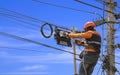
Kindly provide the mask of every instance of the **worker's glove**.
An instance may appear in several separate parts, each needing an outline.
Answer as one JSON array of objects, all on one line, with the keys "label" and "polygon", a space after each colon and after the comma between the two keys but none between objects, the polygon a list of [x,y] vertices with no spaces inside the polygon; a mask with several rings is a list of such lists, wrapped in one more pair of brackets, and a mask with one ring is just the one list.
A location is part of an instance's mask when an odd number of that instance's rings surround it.
[{"label": "worker's glove", "polygon": [[64,31],[60,31],[60,37],[68,37],[68,35],[69,33]]}]

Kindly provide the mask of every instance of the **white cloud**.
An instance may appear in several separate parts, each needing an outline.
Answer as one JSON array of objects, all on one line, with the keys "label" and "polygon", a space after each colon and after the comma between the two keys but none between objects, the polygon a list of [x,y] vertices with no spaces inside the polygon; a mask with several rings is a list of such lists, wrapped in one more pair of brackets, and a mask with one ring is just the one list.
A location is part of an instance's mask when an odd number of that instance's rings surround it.
[{"label": "white cloud", "polygon": [[51,53],[47,54],[40,56],[14,56],[11,58],[16,59],[20,62],[33,63],[49,63],[47,62],[52,63],[73,63],[71,62],[72,58],[72,55],[64,53],[60,54],[56,54]]},{"label": "white cloud", "polygon": [[[47,62],[52,63],[60,63],[64,64],[69,63],[73,63],[73,54],[69,54],[69,53],[64,52],[60,54],[58,53],[49,53],[42,55],[38,55],[40,56],[34,55],[35,56],[31,55],[33,56],[28,55],[30,56],[26,55],[14,55],[14,56],[11,54],[7,54],[6,56],[6,53],[3,57],[2,55],[2,58],[6,58],[11,60],[15,60],[17,62],[31,63],[49,63]],[[72,50],[67,50],[70,51],[72,52]]]},{"label": "white cloud", "polygon": [[32,70],[41,69],[42,70],[48,68],[46,66],[42,65],[33,65],[31,66],[26,66],[20,69],[20,70],[27,71]]},{"label": "white cloud", "polygon": [[[10,37],[6,37],[5,35],[5,37],[0,35],[1,40],[0,41],[0,46],[4,46],[17,47],[30,47],[28,46],[32,47],[30,46],[35,46],[37,45],[29,42],[28,42],[17,39],[12,38],[12,40]],[[22,37],[28,39],[35,41],[44,41],[42,40],[46,38],[43,38],[40,32],[39,31],[37,32],[31,31],[33,32],[27,32],[29,31],[25,32],[26,33],[15,31],[17,32],[8,32],[11,34]],[[16,42],[17,42],[17,43],[16,44]],[[27,44],[26,45],[26,43],[27,43]]]}]

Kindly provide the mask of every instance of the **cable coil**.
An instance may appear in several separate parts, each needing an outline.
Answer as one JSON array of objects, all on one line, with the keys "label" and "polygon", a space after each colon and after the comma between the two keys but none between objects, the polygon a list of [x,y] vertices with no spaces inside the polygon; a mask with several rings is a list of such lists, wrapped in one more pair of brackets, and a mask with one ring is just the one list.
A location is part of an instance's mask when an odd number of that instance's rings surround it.
[{"label": "cable coil", "polygon": [[[41,29],[40,30],[42,35],[46,38],[50,38],[51,37],[53,33],[53,29],[51,24],[47,23],[44,23],[41,27]],[[45,35],[45,32],[43,30],[46,25],[49,26],[50,30],[50,34],[49,35]]]}]

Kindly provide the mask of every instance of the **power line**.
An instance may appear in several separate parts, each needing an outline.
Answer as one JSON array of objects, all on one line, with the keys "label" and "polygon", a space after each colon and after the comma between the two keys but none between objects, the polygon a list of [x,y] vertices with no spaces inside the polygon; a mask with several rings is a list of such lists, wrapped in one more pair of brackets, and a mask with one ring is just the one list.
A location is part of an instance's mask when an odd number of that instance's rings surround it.
[{"label": "power line", "polygon": [[14,13],[23,17],[23,16],[35,22],[39,22],[37,23],[41,22],[44,23],[48,23],[52,25],[53,26],[57,27],[68,30],[72,31],[72,30],[68,28],[61,25],[54,24],[49,22],[37,19],[23,14],[10,10],[4,8],[0,8],[2,10],[3,10]]},{"label": "power line", "polygon": [[[104,3],[108,3],[104,0],[94,0],[96,1],[104,5],[106,4]],[[118,5],[117,7],[117,2],[114,2],[114,5],[118,8],[120,8]],[[120,11],[117,10],[116,12],[120,12]]]},{"label": "power line", "polygon": [[[33,29],[33,26],[39,28],[41,27],[36,24],[31,23],[26,21],[22,21],[24,20],[19,17],[14,15],[4,13],[0,13],[0,17],[1,16],[11,19],[16,20],[14,21],[18,22],[31,25],[32,27],[31,27],[27,25],[23,25],[22,23],[22,26],[27,27],[31,29],[36,30],[34,27]],[[46,28],[44,28],[47,30],[50,30]]]},{"label": "power line", "polygon": [[11,13],[20,17],[21,18],[31,19],[30,20],[30,21],[37,22],[47,22],[45,21],[36,19],[36,18],[31,17],[24,14],[22,14],[18,12],[13,11],[5,8],[0,8],[0,11],[1,9],[4,13],[4,11],[10,13]]},{"label": "power line", "polygon": [[[40,28],[40,26],[39,27],[34,24],[33,24],[29,22],[26,22],[26,21],[21,20],[17,16],[11,15],[10,14],[0,13],[0,15],[4,16],[5,17],[12,19],[18,22],[25,23],[25,24],[28,24],[32,26],[34,26],[38,28]],[[26,25],[22,25],[22,26],[27,27],[34,30],[36,30],[35,28],[32,27],[30,27]],[[44,27],[44,29],[46,29],[46,30],[50,30],[50,29]],[[51,36],[52,36],[53,32],[51,32]],[[53,31],[53,29],[51,29],[51,31]],[[44,34],[42,33],[42,35]],[[41,26],[42,27],[43,25]],[[45,24],[46,24],[46,23]],[[20,26],[21,26],[21,25]],[[37,31],[38,32],[38,31]],[[42,31],[41,31],[42,32]]]},{"label": "power line", "polygon": [[[36,26],[36,24],[35,24],[21,20],[15,16],[13,15],[8,14],[0,13],[1,16],[9,18],[15,20],[15,21],[27,24],[31,25],[32,26],[39,27],[41,26]],[[32,27],[26,26],[29,28],[30,28],[35,30],[37,30]],[[26,25],[21,25],[24,26]]]},{"label": "power line", "polygon": [[[7,15],[13,17],[17,19],[22,19],[23,20],[30,19],[30,21],[34,21],[35,23],[35,20],[34,20],[28,16],[22,14],[9,10],[0,8],[0,9],[5,10],[5,12],[3,11],[2,10],[0,14],[5,15]],[[35,24],[33,25],[39,27],[39,25],[35,25]]]},{"label": "power line", "polygon": [[86,3],[79,0],[74,0],[82,4],[93,7],[94,8],[101,10],[114,14],[114,12],[109,11],[111,10],[106,10],[104,9],[91,4]]},{"label": "power line", "polygon": [[75,9],[76,8],[67,7],[59,5],[53,4],[54,3],[49,3],[38,0],[33,0],[34,2],[38,2],[44,4],[57,7],[62,8],[68,9],[76,11],[83,12],[96,15],[102,17],[103,18],[100,14],[96,12],[92,12],[83,10]]},{"label": "power line", "polygon": [[82,10],[69,7],[58,5],[50,3],[45,2],[38,0],[33,0],[31,1],[37,2],[48,5],[57,7],[62,8],[68,9],[76,11],[83,12],[91,14],[94,14],[95,16],[95,12],[93,12]]},{"label": "power line", "polygon": [[[75,54],[69,51],[64,50],[59,48],[54,47],[46,44],[35,41],[28,39],[18,36],[7,33],[3,32],[0,32],[0,35],[6,36],[12,38],[23,41],[36,44],[39,45],[51,48],[57,50],[65,52],[72,54]],[[78,55],[80,54],[76,54],[74,55]]]},{"label": "power line", "polygon": [[[35,29],[37,28],[31,27],[29,26],[31,24],[24,21],[15,19],[9,16],[5,15],[3,17],[9,18],[5,20],[9,20],[12,21],[10,19],[14,20],[11,22],[19,23],[23,23],[21,24],[16,24],[22,27],[26,27],[30,29],[36,31],[34,32],[39,32]],[[0,15],[1,17],[1,13]],[[30,24],[28,25],[26,24]]]},{"label": "power line", "polygon": [[[38,45],[41,45],[46,47],[52,48],[52,49],[59,50],[59,51],[62,51],[67,53],[74,54],[74,53],[71,52],[70,51],[68,51],[45,44],[49,45],[35,41],[18,36],[12,34],[6,33],[5,32],[0,32],[0,35],[7,36],[8,37],[23,41],[33,43]],[[3,48],[19,49],[19,48],[13,48],[13,47],[2,47]],[[37,52],[37,50],[30,50],[30,51],[36,51]],[[28,49],[23,49],[23,50],[28,50]],[[80,61],[80,59],[75,59]],[[79,54],[75,54],[75,55],[79,55]],[[38,51],[39,53],[40,51]],[[1,47],[0,47],[1,48]],[[22,49],[22,48],[21,49]]]}]

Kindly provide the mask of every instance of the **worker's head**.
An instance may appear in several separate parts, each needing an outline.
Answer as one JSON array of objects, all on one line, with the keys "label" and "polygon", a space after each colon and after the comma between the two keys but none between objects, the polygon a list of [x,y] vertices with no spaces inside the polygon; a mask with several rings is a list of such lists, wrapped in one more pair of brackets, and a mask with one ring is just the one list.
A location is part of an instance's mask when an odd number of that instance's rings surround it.
[{"label": "worker's head", "polygon": [[87,22],[86,24],[85,22],[84,29],[85,31],[92,30],[94,30],[95,24],[94,22]]}]

